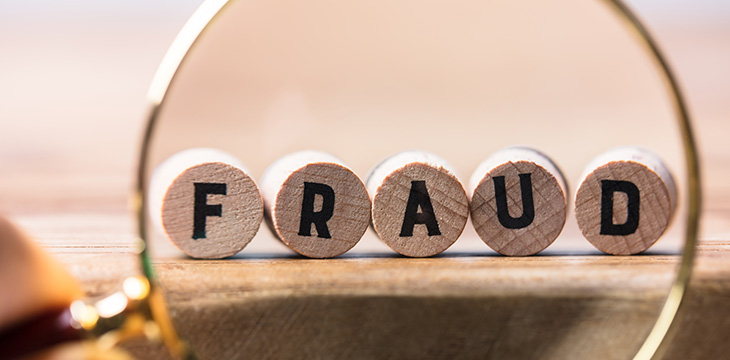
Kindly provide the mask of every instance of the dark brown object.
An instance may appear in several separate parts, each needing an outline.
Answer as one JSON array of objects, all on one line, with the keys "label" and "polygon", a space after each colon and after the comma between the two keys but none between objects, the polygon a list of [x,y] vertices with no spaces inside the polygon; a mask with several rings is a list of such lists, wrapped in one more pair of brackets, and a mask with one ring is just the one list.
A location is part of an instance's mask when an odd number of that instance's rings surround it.
[{"label": "dark brown object", "polygon": [[49,309],[37,315],[23,321],[0,332],[0,353],[4,359],[13,359],[26,356],[65,342],[82,340],[82,332],[71,325],[71,314],[69,306],[61,308]]}]

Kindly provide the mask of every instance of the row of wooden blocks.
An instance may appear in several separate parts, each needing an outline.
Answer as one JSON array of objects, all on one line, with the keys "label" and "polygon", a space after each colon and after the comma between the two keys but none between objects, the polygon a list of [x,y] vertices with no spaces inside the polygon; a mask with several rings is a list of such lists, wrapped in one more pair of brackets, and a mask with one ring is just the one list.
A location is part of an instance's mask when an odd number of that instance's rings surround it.
[{"label": "row of wooden blocks", "polygon": [[[263,219],[274,234],[291,249],[307,257],[328,258],[343,254],[357,244],[370,224],[384,242],[397,253],[413,257],[426,257],[442,253],[460,237],[470,214],[475,231],[485,243],[499,253],[511,256],[534,255],[551,245],[565,226],[568,205],[566,182],[560,170],[546,155],[530,148],[512,147],[498,151],[478,166],[470,180],[470,196],[445,160],[426,152],[410,151],[396,154],[383,161],[371,171],[365,183],[339,159],[327,153],[312,151],[297,152],[279,159],[265,171],[259,186],[235,157],[215,149],[190,149],[172,156],[155,170],[150,187],[150,213],[153,219],[179,249],[193,258],[226,258],[242,250],[256,234]],[[617,148],[597,157],[587,167],[575,196],[575,216],[583,236],[600,250],[609,254],[628,255],[646,251],[665,232],[676,206],[676,187],[671,174],[656,154],[641,148]]]}]

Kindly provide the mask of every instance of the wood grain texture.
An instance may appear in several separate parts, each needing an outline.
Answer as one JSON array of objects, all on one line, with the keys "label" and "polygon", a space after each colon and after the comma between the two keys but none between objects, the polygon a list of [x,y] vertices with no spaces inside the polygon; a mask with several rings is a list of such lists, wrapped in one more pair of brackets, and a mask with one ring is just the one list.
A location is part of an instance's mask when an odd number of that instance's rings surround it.
[{"label": "wood grain texture", "polygon": [[[609,257],[579,256],[523,261],[519,258],[469,257],[458,256],[420,259],[384,258],[338,258],[326,262],[297,259],[248,259],[231,262],[194,262],[194,272],[188,260],[160,263],[163,284],[173,305],[172,313],[182,332],[204,358],[244,358],[248,357],[286,359],[308,358],[339,359],[350,357],[359,359],[378,358],[479,359],[488,358],[563,359],[568,354],[577,358],[627,359],[636,348],[655,317],[675,262],[670,256],[638,259],[629,267],[616,266],[623,263]],[[209,284],[204,293],[197,284]],[[644,274],[642,279],[634,279],[636,272]],[[595,283],[596,278],[613,280]],[[530,290],[519,289],[529,284]]]},{"label": "wood grain texture", "polygon": [[253,238],[258,231],[263,218],[263,199],[256,184],[237,159],[221,151],[210,149],[190,149],[174,155],[159,166],[153,175],[150,190],[150,214],[159,231],[164,232],[172,243],[184,253],[194,258],[211,259],[219,259],[231,256],[242,250]]},{"label": "wood grain texture", "polygon": [[450,247],[460,237],[468,218],[468,200],[463,185],[456,177],[446,161],[426,152],[416,151],[409,151],[396,154],[385,160],[374,168],[368,178],[367,185],[373,200],[372,221],[373,227],[381,239],[393,250],[403,255],[414,257],[426,257],[438,254]]},{"label": "wood grain texture", "polygon": [[[326,261],[301,259],[272,249],[271,255],[242,255],[223,261],[176,258],[157,261],[158,274],[167,294],[174,321],[203,358],[235,358],[264,357],[291,359],[307,356],[328,359],[343,356],[397,358],[560,358],[569,353],[582,358],[627,359],[652,323],[679,258],[675,255],[643,255],[628,257],[585,255],[514,258],[489,256],[479,252],[444,255],[423,259],[402,259],[386,253],[348,255]],[[18,215],[17,219],[80,280],[88,295],[102,295],[118,290],[123,278],[135,272],[136,265],[132,218],[120,211],[113,215],[81,213]],[[730,323],[721,315],[730,310],[725,304],[730,290],[730,242],[721,240],[730,228],[727,211],[713,211],[705,215],[706,241],[699,249],[699,266],[695,272],[687,308],[669,359],[717,357],[730,349],[723,335],[730,330]],[[158,345],[137,341],[127,346],[138,358],[165,357]]]},{"label": "wood grain texture", "polygon": [[[512,256],[520,256],[533,255],[545,249],[554,242],[562,230],[567,217],[566,183],[559,169],[549,158],[535,150],[526,148],[506,148],[492,155],[476,168],[470,182],[471,199],[470,208],[472,222],[478,235],[489,247],[502,254]],[[512,219],[525,219],[522,224],[509,228],[505,226],[499,215],[500,207],[496,189],[499,183],[501,187],[503,212]],[[528,195],[529,203],[523,195]]]},{"label": "wood grain texture", "polygon": [[371,204],[365,186],[358,176],[338,159],[326,153],[311,151],[303,151],[286,156],[278,160],[267,169],[261,180],[264,195],[266,219],[270,229],[283,242],[293,250],[302,255],[314,258],[331,258],[345,253],[358,243],[367,229],[370,219]]},{"label": "wood grain texture", "polygon": [[[600,250],[613,255],[630,255],[642,252],[651,247],[662,235],[668,227],[677,203],[677,193],[673,178],[658,156],[645,149],[637,148],[619,148],[600,155],[587,166],[586,174],[577,191],[575,201],[575,212],[578,224],[584,237]],[[601,219],[605,212],[610,218],[610,224],[606,230],[608,219]],[[625,231],[614,228],[627,227]]]}]

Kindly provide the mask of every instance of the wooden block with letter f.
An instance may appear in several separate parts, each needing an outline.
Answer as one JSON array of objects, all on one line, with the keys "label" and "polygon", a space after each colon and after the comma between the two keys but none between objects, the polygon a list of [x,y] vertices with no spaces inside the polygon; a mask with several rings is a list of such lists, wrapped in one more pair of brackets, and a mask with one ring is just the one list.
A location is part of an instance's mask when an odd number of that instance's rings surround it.
[{"label": "wooden block with letter f", "polygon": [[453,244],[460,236],[468,219],[468,200],[465,190],[446,161],[426,152],[416,151],[407,151],[392,156],[382,162],[372,170],[367,182],[368,189],[373,199],[373,212],[372,217],[373,227],[383,241],[395,251],[403,255],[414,257],[426,257],[441,253]]},{"label": "wooden block with letter f", "polygon": [[257,186],[245,169],[236,158],[220,150],[196,148],[177,153],[158,166],[153,175],[150,185],[150,214],[157,225],[181,251],[194,258],[217,259],[231,256],[242,250],[257,233],[263,218],[263,201]]},{"label": "wooden block with letter f", "polygon": [[367,229],[370,219],[371,204],[365,186],[358,176],[339,159],[327,153],[316,151],[302,151],[280,158],[267,169],[261,181],[264,200],[266,221],[273,233],[290,248],[302,255],[314,258],[330,258],[343,254],[357,244]]}]

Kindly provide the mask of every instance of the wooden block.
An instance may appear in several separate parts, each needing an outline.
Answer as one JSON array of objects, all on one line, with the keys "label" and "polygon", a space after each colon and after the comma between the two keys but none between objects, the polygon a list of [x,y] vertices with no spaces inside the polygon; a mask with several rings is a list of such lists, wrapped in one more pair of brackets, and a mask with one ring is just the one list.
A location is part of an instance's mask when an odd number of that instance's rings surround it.
[{"label": "wooden block", "polygon": [[585,238],[603,252],[618,255],[630,255],[645,251],[657,241],[667,228],[676,207],[677,195],[675,183],[668,169],[657,155],[645,149],[632,147],[625,147],[615,149],[598,156],[587,167],[575,199],[575,211],[578,224]]},{"label": "wooden block", "polygon": [[357,244],[367,229],[370,219],[371,204],[365,187],[360,178],[339,159],[327,153],[316,151],[303,151],[288,155],[278,160],[267,169],[261,181],[267,223],[274,234],[290,248],[302,255],[314,258],[330,258],[343,254]]},{"label": "wooden block", "polygon": [[155,170],[150,185],[150,215],[158,226],[181,251],[194,258],[211,259],[218,259],[232,256],[242,250],[256,234],[263,219],[263,201],[257,185],[237,159],[227,153],[213,149],[196,148],[184,151],[170,157]]},{"label": "wooden block", "polygon": [[462,233],[469,214],[468,200],[464,188],[446,161],[431,154],[419,151],[408,151],[394,155],[380,163],[371,172],[367,182],[368,189],[373,199],[372,221],[374,229],[386,244],[400,254],[413,257],[426,257],[441,253],[454,243]]},{"label": "wooden block", "polygon": [[566,183],[559,168],[545,155],[535,150],[521,147],[509,147],[501,150],[491,156],[479,165],[473,174],[470,181],[471,198],[470,207],[473,224],[477,233],[486,244],[499,253],[510,256],[524,256],[536,254],[551,245],[564,228],[567,212]]}]

